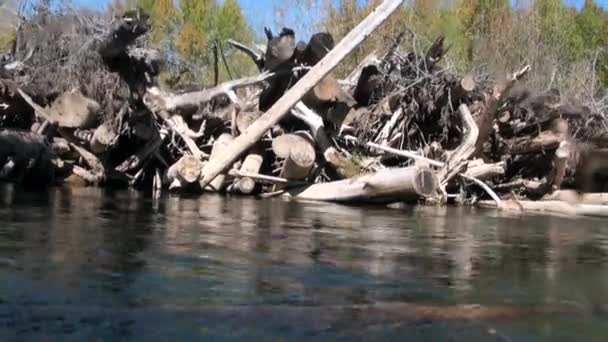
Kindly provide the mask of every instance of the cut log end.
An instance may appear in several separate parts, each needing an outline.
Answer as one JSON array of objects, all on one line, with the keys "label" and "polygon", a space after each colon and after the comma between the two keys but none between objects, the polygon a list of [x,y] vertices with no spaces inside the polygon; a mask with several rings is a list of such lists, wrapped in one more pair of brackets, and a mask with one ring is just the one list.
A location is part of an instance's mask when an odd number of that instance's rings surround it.
[{"label": "cut log end", "polygon": [[436,175],[432,170],[424,168],[419,168],[414,176],[413,183],[414,190],[421,196],[426,197],[432,196],[438,187],[438,179]]}]

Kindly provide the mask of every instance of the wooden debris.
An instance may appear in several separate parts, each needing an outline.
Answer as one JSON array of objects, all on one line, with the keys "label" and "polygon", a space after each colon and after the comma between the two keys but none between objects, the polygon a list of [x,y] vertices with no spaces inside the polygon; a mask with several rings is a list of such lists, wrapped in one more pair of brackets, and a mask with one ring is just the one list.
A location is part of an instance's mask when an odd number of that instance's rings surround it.
[{"label": "wooden debris", "polygon": [[433,194],[437,188],[439,182],[434,172],[427,168],[415,167],[387,169],[371,174],[354,177],[346,180],[311,185],[302,189],[290,190],[290,194],[294,199],[303,200],[342,202],[389,202],[397,200],[416,200]]},{"label": "wooden debris", "polygon": [[[527,66],[495,84],[477,71],[461,76],[442,63],[450,42],[438,36],[427,51],[406,51],[401,43],[410,30],[404,29],[382,55],[374,51],[342,81],[338,81],[332,70],[402,4],[400,0],[386,0],[337,44],[328,32],[316,32],[307,43],[296,43],[296,32],[285,27],[277,35],[266,29],[268,41],[264,48],[252,48],[230,40],[229,44],[252,58],[261,73],[254,76],[208,85],[198,84],[186,91],[160,89],[159,74],[165,64],[158,50],[133,46],[136,39],[147,34],[150,27],[149,17],[139,10],[128,12],[113,21],[94,27],[101,32],[91,41],[85,33],[92,32],[86,21],[51,14],[49,20],[37,18],[29,34],[48,37],[45,31],[50,23],[68,19],[65,32],[56,32],[62,41],[75,43],[49,50],[50,45],[18,44],[0,78],[0,178],[23,183],[64,181],[72,185],[123,185],[152,191],[156,199],[165,187],[179,191],[214,191],[266,197],[284,193],[294,199],[345,202],[377,202],[402,201],[446,204],[456,191],[463,203],[476,203],[479,198],[494,200],[489,205],[506,211],[537,212],[603,216],[606,203],[603,196],[608,189],[608,166],[606,108],[567,103],[554,88],[537,92],[517,82],[532,70]],[[68,79],[59,73],[71,67]],[[577,189],[581,194],[565,191]]]}]

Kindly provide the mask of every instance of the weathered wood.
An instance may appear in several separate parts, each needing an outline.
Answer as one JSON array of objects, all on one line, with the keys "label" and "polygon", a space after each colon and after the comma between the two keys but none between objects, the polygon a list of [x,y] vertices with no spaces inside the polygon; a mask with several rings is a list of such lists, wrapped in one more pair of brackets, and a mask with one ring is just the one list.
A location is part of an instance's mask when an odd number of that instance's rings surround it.
[{"label": "weathered wood", "polygon": [[[543,201],[518,201],[511,200],[507,201],[502,201],[501,210],[509,212],[513,212],[525,214],[548,214],[557,216],[568,217],[588,216],[595,217],[608,217],[608,205],[575,204],[562,201],[553,200]],[[485,208],[497,208],[497,207],[494,201],[479,201],[478,206]]]},{"label": "weathered wood", "polygon": [[265,134],[271,128],[279,122],[300,99],[328,74],[351,52],[358,46],[379,26],[402,4],[403,0],[386,0],[354,29],[350,33],[292,88],[243,134],[236,138],[232,144],[228,147],[221,157],[207,164],[203,172],[203,178],[201,185],[205,186],[219,174],[228,167]]},{"label": "weathered wood", "polygon": [[90,141],[90,147],[92,152],[97,154],[101,153],[105,151],[115,142],[118,137],[118,135],[110,121],[103,123],[96,128]]},{"label": "weathered wood", "polygon": [[475,81],[471,75],[466,75],[457,83],[455,85],[451,90],[449,94],[446,94],[446,98],[439,101],[444,105],[451,103],[452,106],[457,106],[459,101],[464,97],[475,90],[476,85]]},{"label": "weathered wood", "polygon": [[169,189],[178,189],[195,184],[198,185],[198,181],[200,178],[203,166],[203,162],[192,156],[186,155],[182,157],[175,163],[168,168],[164,183],[169,184]]},{"label": "weathered wood", "polygon": [[[264,152],[261,147],[255,148],[255,147],[250,150],[241,167],[239,171],[243,173],[259,173],[263,163],[264,159]],[[241,194],[251,194],[255,189],[256,184],[255,180],[251,177],[243,177],[236,181],[235,186]]]},{"label": "weathered wood", "polygon": [[200,160],[205,157],[209,157],[206,153],[202,152],[194,140],[192,136],[196,136],[196,133],[192,132],[183,119],[179,115],[175,115],[170,118],[163,118],[164,122],[175,132],[179,135],[184,142],[188,148],[191,154],[196,158]]},{"label": "weathered wood", "polygon": [[383,145],[387,145],[392,132],[404,115],[404,111],[402,107],[399,107],[391,116],[390,120],[385,124],[375,140],[376,143]]},{"label": "weathered wood", "polygon": [[505,175],[505,171],[506,163],[502,162],[487,164],[481,159],[476,159],[468,162],[467,168],[465,174],[467,176],[476,178],[481,180],[485,180],[493,177]]},{"label": "weathered wood", "polygon": [[235,169],[231,169],[228,174],[234,177],[251,178],[258,182],[264,183],[275,184],[292,184],[296,183],[289,180],[285,178],[265,175],[257,173],[253,173],[245,172]]},{"label": "weathered wood", "polygon": [[543,200],[556,201],[562,201],[570,203],[576,203],[594,205],[601,205],[608,206],[608,193],[584,193],[580,194],[573,190],[558,190],[544,197]]},{"label": "weathered wood", "polygon": [[[216,140],[213,145],[211,154],[208,163],[211,163],[215,160],[222,158],[226,151],[230,145],[234,138],[231,134],[224,133],[219,136]],[[226,177],[226,173],[219,173],[213,180],[207,184],[204,183],[204,180],[200,180],[199,183],[202,188],[207,191],[213,191],[218,192],[223,190],[224,182]],[[201,175],[204,176],[204,173]]]},{"label": "weathered wood", "polygon": [[544,151],[555,150],[561,145],[559,144],[567,140],[569,135],[568,122],[562,119],[556,119],[551,130],[541,132],[539,135],[533,138],[525,137],[516,138],[507,143],[511,146],[509,150],[511,154],[522,154],[544,152]]},{"label": "weathered wood", "polygon": [[495,85],[491,95],[486,96],[484,107],[480,113],[476,123],[479,130],[479,136],[476,143],[475,150],[475,154],[479,155],[483,152],[483,148],[490,135],[493,130],[493,125],[496,118],[497,110],[501,100],[507,96],[517,81],[525,76],[530,70],[530,66],[526,66],[510,76],[505,80]]},{"label": "weathered wood", "polygon": [[552,181],[552,188],[555,190],[560,189],[566,173],[567,169],[567,164],[573,149],[572,144],[568,141],[562,141],[559,146],[554,155],[553,162],[553,169],[550,178]]},{"label": "weathered wood", "polygon": [[331,74],[324,78],[310,91],[302,98],[302,102],[307,106],[321,115],[327,121],[332,123],[335,129],[339,129],[350,110],[354,107],[357,103],[351,96],[342,89],[336,80]]},{"label": "weathered wood", "polygon": [[436,190],[438,183],[437,177],[433,171],[427,168],[417,167],[408,167],[406,168],[394,168],[386,169],[370,174],[363,175],[348,179],[334,182],[314,184],[300,189],[288,190],[293,199],[338,202],[383,202],[417,200],[423,197],[432,195]]},{"label": "weathered wood", "polygon": [[263,113],[259,111],[253,111],[249,112],[241,111],[237,113],[236,120],[236,127],[241,134],[245,132],[248,127],[260,117]]},{"label": "weathered wood", "polygon": [[314,165],[316,157],[314,147],[309,141],[302,137],[295,134],[285,134],[274,139],[272,143],[272,150],[278,158],[284,159],[284,165],[279,176],[290,180],[298,180],[305,179],[310,173]]},{"label": "weathered wood", "polygon": [[163,111],[172,112],[182,108],[198,107],[210,101],[219,96],[226,96],[229,91],[247,87],[262,83],[278,76],[294,72],[309,69],[306,67],[298,67],[293,69],[281,70],[274,72],[268,72],[262,73],[256,76],[226,82],[212,88],[205,89],[200,91],[177,94],[166,93],[155,87],[148,88],[143,102],[154,112],[158,112]]},{"label": "weathered wood", "polygon": [[479,130],[466,104],[461,104],[459,107],[459,111],[465,132],[464,134],[463,141],[457,149],[451,152],[444,168],[439,173],[440,185],[442,189],[447,186],[448,182],[464,169],[468,164],[468,160],[475,152],[476,140],[478,142]]},{"label": "weathered wood", "polygon": [[324,158],[335,170],[341,177],[348,178],[357,175],[359,172],[358,167],[355,165],[338,151],[336,147],[334,147],[327,133],[321,116],[309,108],[301,102],[298,102],[292,110],[292,115],[307,124],[319,150],[321,151]]},{"label": "weathered wood", "polygon": [[384,146],[379,145],[374,143],[369,142],[365,144],[371,148],[380,150],[394,155],[412,159],[433,166],[440,167],[444,167],[445,163],[433,160],[420,155],[419,153],[410,151],[400,150]]},{"label": "weathered wood", "polygon": [[78,91],[73,91],[64,93],[55,100],[49,108],[44,108],[34,102],[33,99],[22,90],[18,89],[20,95],[35,111],[40,116],[52,124],[57,124],[61,127],[72,128],[89,128],[97,122],[97,114],[100,108],[98,103],[84,96]]},{"label": "weathered wood", "polygon": [[86,129],[92,127],[96,124],[98,119],[97,115],[100,109],[100,105],[92,99],[86,97],[79,91],[71,91],[62,94],[53,102],[48,110],[53,122],[57,123],[61,127]]},{"label": "weathered wood", "polygon": [[241,51],[248,55],[254,62],[260,71],[264,68],[264,55],[262,52],[256,51],[253,49],[233,40],[229,39],[227,42],[228,44]]}]

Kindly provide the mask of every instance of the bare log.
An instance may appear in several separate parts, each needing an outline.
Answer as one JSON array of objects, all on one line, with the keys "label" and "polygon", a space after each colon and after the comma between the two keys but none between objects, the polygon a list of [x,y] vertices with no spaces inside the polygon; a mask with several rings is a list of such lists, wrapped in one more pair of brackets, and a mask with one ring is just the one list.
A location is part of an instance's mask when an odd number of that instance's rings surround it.
[{"label": "bare log", "polygon": [[109,147],[115,142],[118,137],[118,135],[110,121],[101,124],[100,126],[96,128],[90,141],[91,151],[96,154],[104,152]]},{"label": "bare log", "polygon": [[453,87],[438,100],[439,107],[448,106],[457,107],[461,99],[468,95],[475,90],[476,84],[474,78],[470,75],[466,75],[459,80]]},{"label": "bare log", "polygon": [[61,127],[72,128],[90,128],[97,122],[97,114],[100,108],[98,103],[86,97],[78,91],[66,92],[59,96],[53,103],[50,108],[44,108],[35,103],[32,98],[19,88],[18,91],[20,95],[35,111],[38,115],[42,117],[50,123],[57,124]]},{"label": "bare log", "polygon": [[562,201],[570,203],[574,203],[594,205],[608,205],[608,193],[584,193],[580,194],[573,190],[558,190],[544,197],[543,200],[552,201]]},{"label": "bare log", "polygon": [[[263,163],[264,159],[263,155],[263,151],[261,148],[257,148],[253,147],[250,151],[243,163],[239,171],[241,171],[243,174],[248,173],[259,173]],[[238,191],[244,194],[250,194],[254,191],[256,184],[255,180],[251,177],[244,177],[238,180],[237,179],[235,186]]]},{"label": "bare log", "polygon": [[228,40],[227,43],[237,49],[243,52],[249,56],[254,62],[260,71],[264,68],[264,54],[261,52],[257,51],[242,44],[233,40]]},{"label": "bare log", "polygon": [[546,185],[546,183],[541,181],[522,179],[518,179],[511,182],[499,184],[494,187],[494,190],[504,192],[509,192],[515,190],[524,190],[530,193],[536,193],[542,190]]},{"label": "bare log", "polygon": [[390,120],[385,124],[379,134],[375,140],[375,142],[381,145],[387,145],[392,132],[404,115],[404,111],[402,107],[399,107],[391,116]]},{"label": "bare log", "polygon": [[478,139],[479,134],[479,130],[466,104],[461,104],[459,107],[459,111],[465,131],[463,141],[459,147],[450,153],[450,156],[446,163],[446,165],[439,173],[440,185],[442,189],[447,185],[449,181],[464,169],[468,164],[468,160],[475,152],[475,144]]},{"label": "bare log", "polygon": [[[574,204],[562,201],[551,200],[549,201],[517,201],[511,200],[509,201],[502,201],[501,209],[504,211],[513,212],[524,214],[548,214],[557,216],[568,217],[588,216],[595,217],[608,217],[608,205]],[[485,208],[497,208],[497,207],[494,201],[479,201],[478,206]]]},{"label": "bare log", "polygon": [[163,118],[164,122],[175,132],[180,136],[185,143],[189,150],[192,155],[196,158],[200,160],[205,157],[209,157],[206,153],[202,152],[196,143],[193,139],[193,135],[196,136],[196,133],[192,132],[190,129],[181,117],[175,114],[172,118]]},{"label": "bare log", "polygon": [[474,177],[468,176],[464,174],[461,174],[461,177],[468,180],[473,182],[479,186],[494,200],[496,204],[498,209],[501,209],[502,205],[502,201],[498,195],[486,184],[480,180]]},{"label": "bare log", "polygon": [[275,184],[285,184],[285,185],[294,183],[285,178],[265,175],[257,173],[252,173],[240,171],[241,170],[231,169],[228,174],[235,177],[251,178],[258,182],[264,183]]},{"label": "bare log", "polygon": [[182,188],[194,184],[198,184],[203,166],[203,162],[193,156],[185,155],[169,168],[166,175],[165,182],[169,184],[169,189]]},{"label": "bare log", "polygon": [[298,180],[305,179],[310,173],[315,162],[316,157],[313,145],[308,141],[300,136],[293,134],[285,134],[273,139],[272,146],[273,151],[277,157],[284,159],[284,164],[279,176],[290,180]]},{"label": "bare log", "polygon": [[226,96],[231,91],[262,83],[278,76],[308,69],[308,67],[298,67],[298,68],[283,70],[278,70],[275,72],[268,72],[262,73],[256,76],[225,82],[215,87],[195,92],[191,92],[180,94],[172,94],[163,92],[159,89],[154,87],[147,89],[144,99],[144,103],[154,112],[164,111],[171,112],[181,108],[197,107],[210,101],[219,96]]},{"label": "bare log", "polygon": [[[211,154],[208,163],[212,163],[215,159],[216,160],[220,158],[225,154],[227,150],[234,138],[231,134],[224,133],[219,136],[213,145]],[[204,184],[204,180],[200,180],[199,183],[202,188],[208,191],[213,191],[217,192],[222,191],[226,174],[222,173],[217,175],[212,181],[207,184]]]},{"label": "bare log", "polygon": [[347,93],[340,86],[334,77],[330,74],[322,79],[317,85],[302,98],[302,102],[308,107],[315,111],[328,121],[331,122],[336,129],[340,128],[350,109],[356,105],[356,101]]},{"label": "bare log", "polygon": [[236,127],[241,134],[245,132],[248,127],[260,117],[263,113],[259,111],[246,112],[244,111],[240,111],[237,113],[236,120]]},{"label": "bare log", "polygon": [[293,199],[306,200],[341,202],[383,202],[416,200],[434,193],[438,184],[437,178],[434,172],[428,168],[418,167],[409,167],[405,168],[391,168],[382,170],[375,173],[363,175],[348,179],[334,182],[314,184],[307,187],[288,191]]},{"label": "bare log", "polygon": [[489,164],[486,163],[481,159],[470,160],[467,166],[467,169],[465,173],[466,176],[473,177],[482,180],[488,179],[497,176],[501,176],[505,174],[505,162],[501,162]]},{"label": "bare log", "polygon": [[207,164],[203,172],[203,180],[200,185],[205,186],[219,174],[228,167],[265,134],[271,128],[279,122],[300,99],[328,74],[351,52],[358,46],[400,6],[403,0],[386,0],[354,29],[292,88],[243,134],[237,138],[226,150],[221,157]]},{"label": "bare log", "polygon": [[556,119],[551,130],[541,132],[538,136],[531,139],[528,137],[524,137],[516,138],[508,143],[510,146],[510,152],[513,154],[522,154],[544,152],[544,151],[555,150],[559,147],[562,142],[566,141],[569,135],[568,125],[567,121],[560,119]]},{"label": "bare log", "polygon": [[445,163],[430,159],[423,156],[416,152],[410,151],[401,150],[379,145],[374,143],[369,142],[365,144],[371,148],[377,149],[394,155],[413,159],[420,162],[425,163],[432,166],[440,167],[444,167]]},{"label": "bare log", "polygon": [[552,181],[552,186],[554,190],[560,189],[566,173],[568,161],[572,152],[573,146],[569,141],[562,141],[559,146],[554,155],[553,164],[553,169],[550,178]]},{"label": "bare log", "polygon": [[483,152],[483,147],[493,130],[493,126],[496,116],[498,107],[502,99],[506,97],[516,82],[518,80],[525,76],[530,71],[530,66],[526,66],[509,77],[505,81],[501,82],[494,86],[492,94],[486,97],[484,107],[481,111],[476,123],[479,128],[479,136],[476,143],[475,154],[478,155]]},{"label": "bare log", "polygon": [[293,116],[301,120],[308,125],[314,139],[325,160],[334,168],[339,175],[345,178],[348,178],[359,174],[359,168],[345,157],[335,148],[330,140],[322,119],[321,116],[316,113],[301,102],[298,102],[292,110]]}]

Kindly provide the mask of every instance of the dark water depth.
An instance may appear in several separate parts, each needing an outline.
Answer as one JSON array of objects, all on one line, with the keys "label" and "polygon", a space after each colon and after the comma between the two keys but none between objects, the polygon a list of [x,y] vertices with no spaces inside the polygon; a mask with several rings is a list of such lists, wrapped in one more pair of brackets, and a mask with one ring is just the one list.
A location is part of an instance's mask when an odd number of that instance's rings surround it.
[{"label": "dark water depth", "polygon": [[505,217],[494,212],[457,208],[424,208],[393,210],[376,207],[357,208],[326,204],[307,204],[209,195],[199,198],[166,197],[155,201],[135,192],[111,192],[95,189],[53,189],[43,193],[27,193],[4,185],[0,189],[0,341],[294,341],[298,340],[391,341],[608,341],[608,221],[598,220],[572,220],[545,216]]}]

